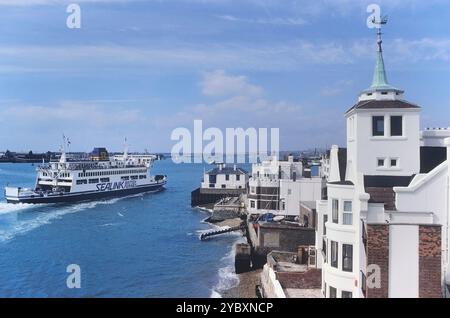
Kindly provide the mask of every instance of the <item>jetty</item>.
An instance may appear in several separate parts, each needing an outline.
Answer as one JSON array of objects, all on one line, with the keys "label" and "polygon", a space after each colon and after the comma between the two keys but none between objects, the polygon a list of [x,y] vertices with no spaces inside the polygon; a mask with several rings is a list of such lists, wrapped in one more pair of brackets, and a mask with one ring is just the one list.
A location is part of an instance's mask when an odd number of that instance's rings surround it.
[{"label": "jetty", "polygon": [[210,237],[219,235],[229,233],[236,231],[242,230],[246,228],[246,226],[245,224],[241,224],[240,226],[233,227],[222,229],[210,231],[205,233],[201,234],[200,239],[203,241]]}]

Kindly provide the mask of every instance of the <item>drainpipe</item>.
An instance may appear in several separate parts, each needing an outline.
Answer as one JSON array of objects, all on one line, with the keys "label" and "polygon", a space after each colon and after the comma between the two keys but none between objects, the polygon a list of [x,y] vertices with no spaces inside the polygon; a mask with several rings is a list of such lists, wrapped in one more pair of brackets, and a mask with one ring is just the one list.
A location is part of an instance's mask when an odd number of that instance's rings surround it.
[{"label": "drainpipe", "polygon": [[447,147],[447,162],[448,166],[447,181],[447,211],[448,209],[446,220],[446,239],[447,239],[445,251],[446,255],[445,254],[446,260],[446,265],[444,269],[444,274],[445,284],[444,288],[445,290],[444,295],[449,298],[449,291],[446,284],[450,284],[450,277],[447,277],[450,273],[448,273],[448,269],[450,257],[449,252],[450,237],[449,236],[449,229],[450,207],[450,138],[445,139],[445,144]]}]

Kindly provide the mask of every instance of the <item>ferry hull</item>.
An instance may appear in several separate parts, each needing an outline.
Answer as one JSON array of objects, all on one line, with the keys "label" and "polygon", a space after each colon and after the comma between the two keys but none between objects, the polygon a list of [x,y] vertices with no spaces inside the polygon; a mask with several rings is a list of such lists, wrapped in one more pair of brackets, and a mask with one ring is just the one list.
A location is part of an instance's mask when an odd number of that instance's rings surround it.
[{"label": "ferry hull", "polygon": [[158,183],[149,185],[126,189],[117,190],[113,191],[103,191],[87,192],[71,194],[67,194],[56,196],[38,197],[6,198],[8,203],[16,204],[23,203],[32,204],[55,203],[65,203],[86,201],[102,199],[102,198],[121,197],[136,194],[142,193],[157,192],[163,190],[166,182],[162,182]]}]

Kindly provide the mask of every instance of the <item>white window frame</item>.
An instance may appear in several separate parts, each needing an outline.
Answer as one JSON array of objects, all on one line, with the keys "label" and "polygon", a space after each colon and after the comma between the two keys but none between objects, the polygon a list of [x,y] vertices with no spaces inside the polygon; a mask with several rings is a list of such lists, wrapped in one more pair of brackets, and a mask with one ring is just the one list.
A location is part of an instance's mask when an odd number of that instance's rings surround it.
[{"label": "white window frame", "polygon": [[[344,200],[343,203],[343,217],[342,219],[343,225],[353,225],[353,201],[351,200]],[[346,210],[346,203],[350,203],[350,210]],[[347,221],[350,220],[350,222]],[[347,217],[348,219],[345,218]]]}]

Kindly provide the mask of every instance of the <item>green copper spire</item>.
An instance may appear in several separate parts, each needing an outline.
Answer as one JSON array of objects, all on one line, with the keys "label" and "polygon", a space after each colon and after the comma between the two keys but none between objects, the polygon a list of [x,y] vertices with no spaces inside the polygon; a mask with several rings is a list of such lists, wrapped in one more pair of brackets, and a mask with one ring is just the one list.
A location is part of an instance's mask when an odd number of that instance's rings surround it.
[{"label": "green copper spire", "polygon": [[382,40],[382,34],[381,30],[382,26],[387,23],[387,18],[383,18],[382,20],[377,22],[374,19],[374,22],[377,26],[377,44],[378,46],[376,63],[371,87],[362,93],[371,93],[379,91],[393,91],[401,93],[404,92],[390,85],[388,81],[385,66],[383,55]]},{"label": "green copper spire", "polygon": [[378,47],[376,64],[372,83],[371,88],[375,89],[384,88],[390,87],[387,78],[384,61],[382,47],[381,33],[379,28],[378,35]]}]

